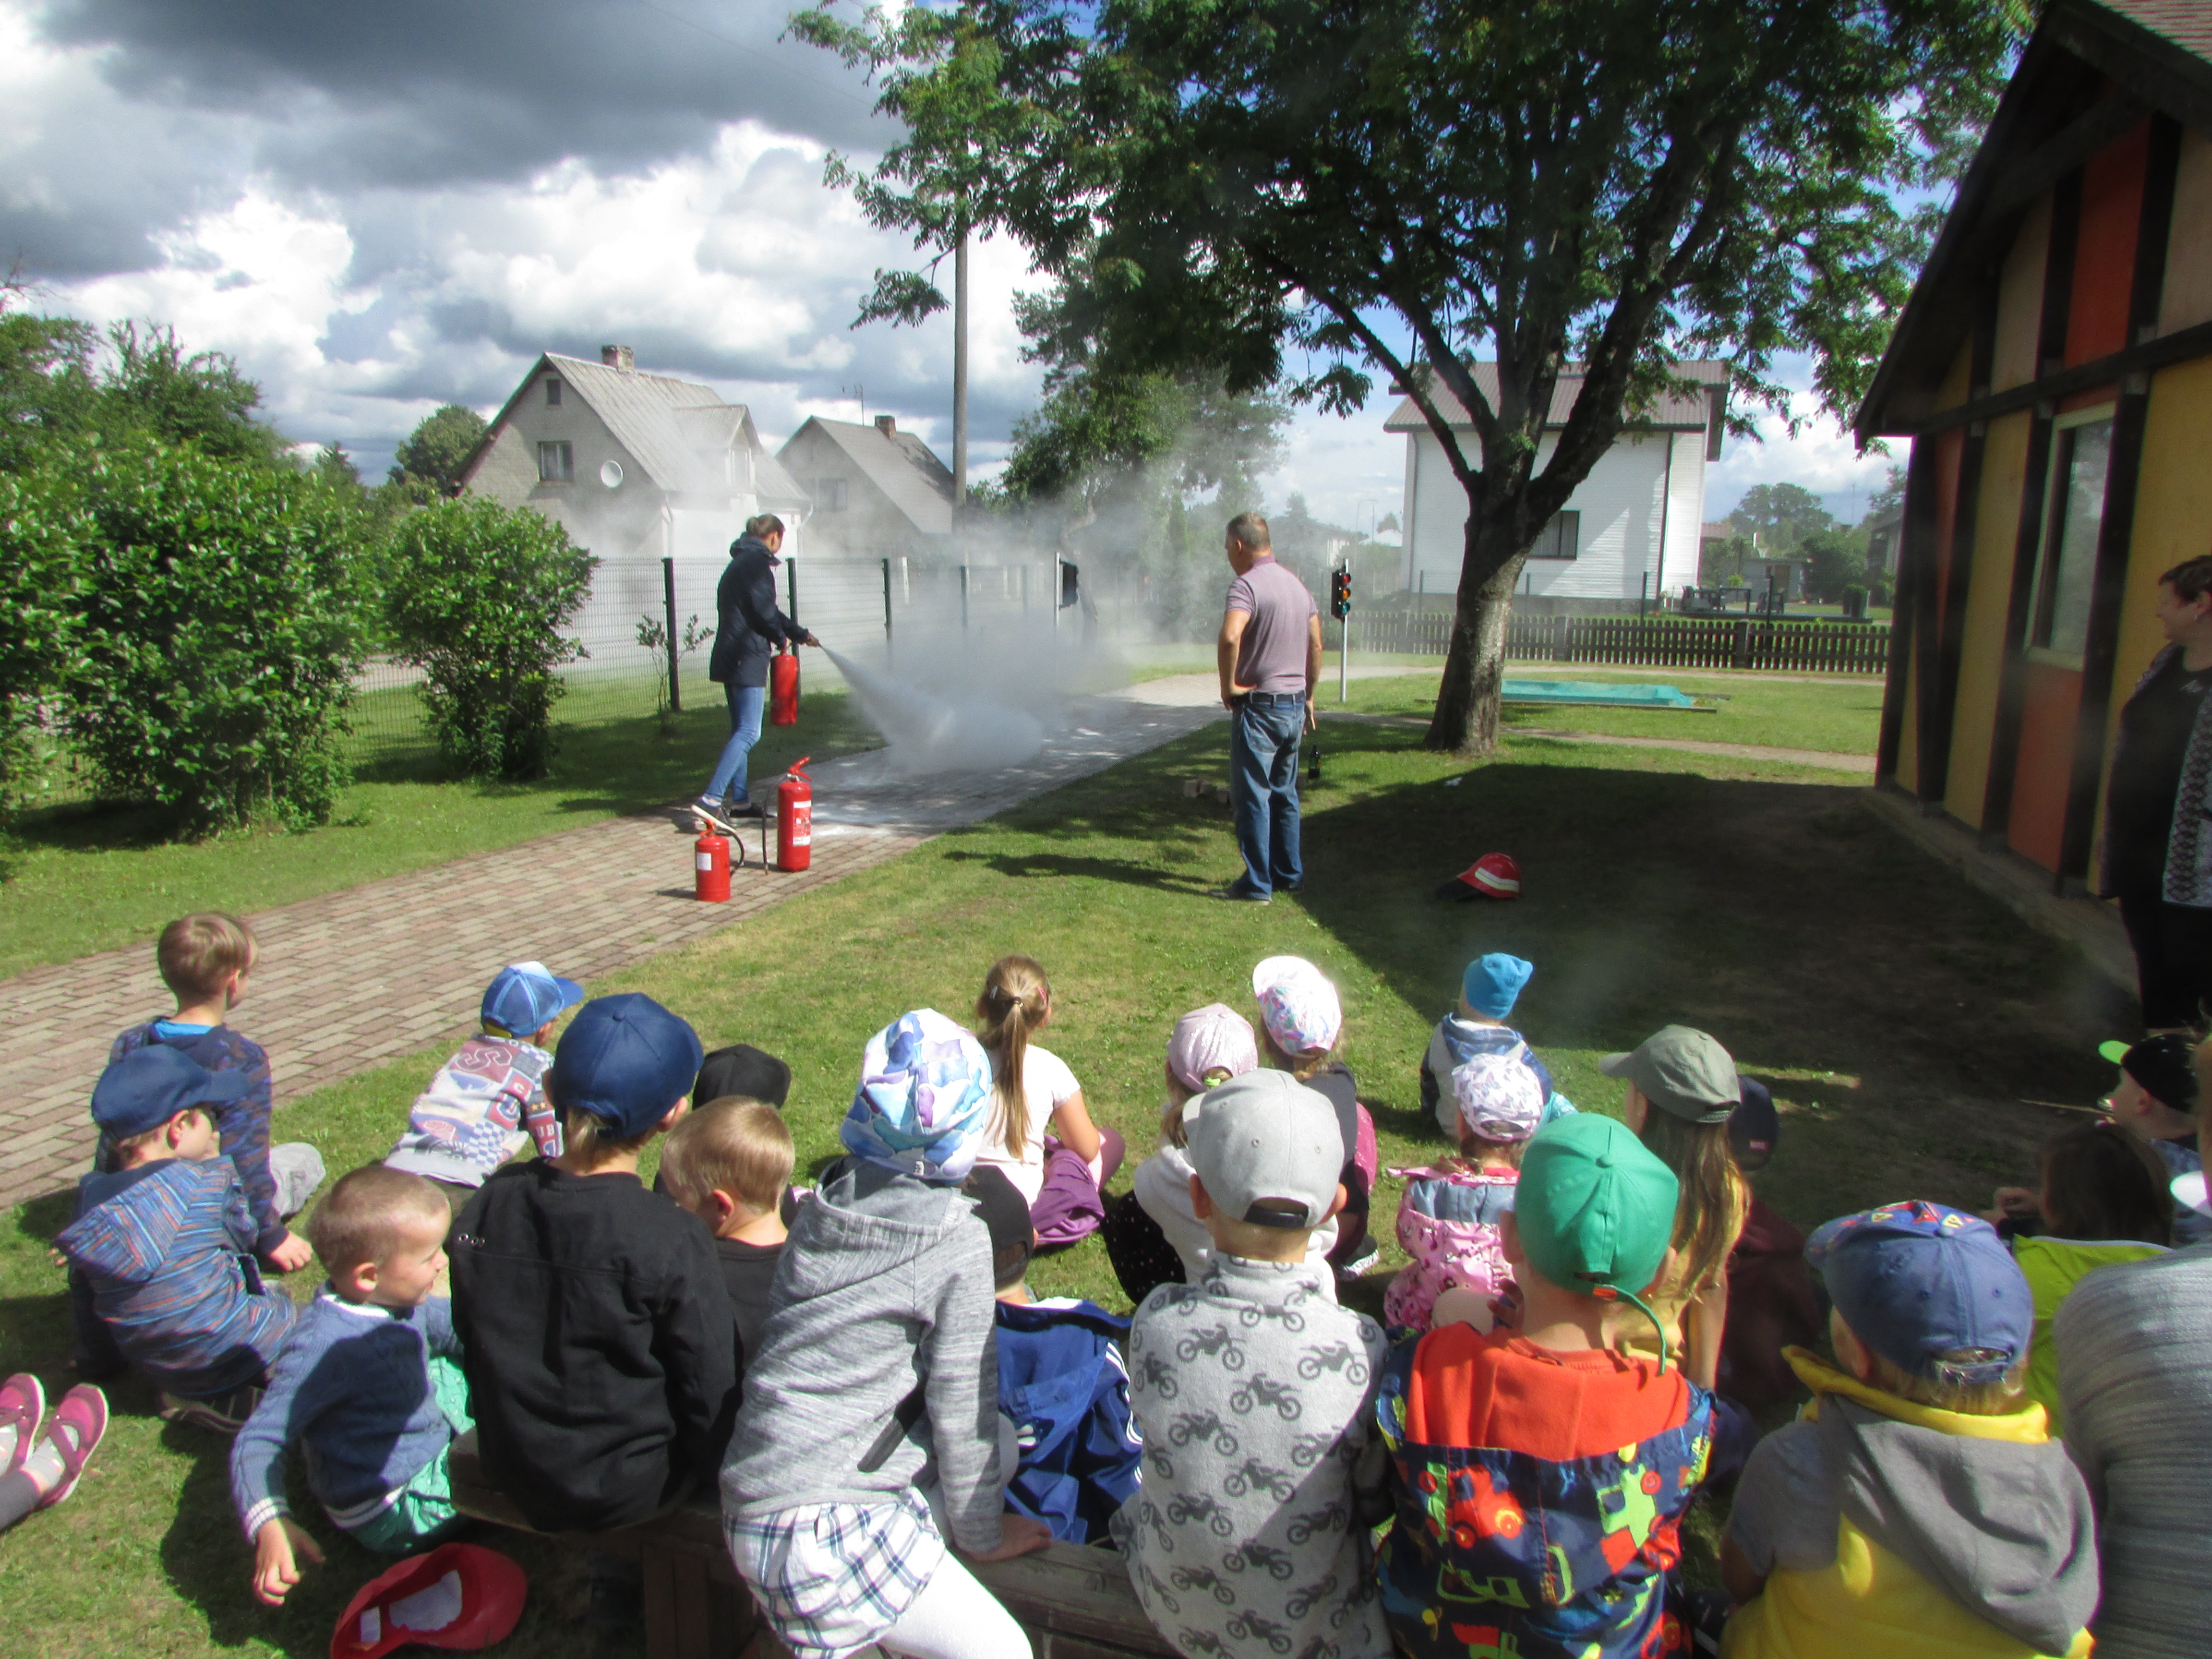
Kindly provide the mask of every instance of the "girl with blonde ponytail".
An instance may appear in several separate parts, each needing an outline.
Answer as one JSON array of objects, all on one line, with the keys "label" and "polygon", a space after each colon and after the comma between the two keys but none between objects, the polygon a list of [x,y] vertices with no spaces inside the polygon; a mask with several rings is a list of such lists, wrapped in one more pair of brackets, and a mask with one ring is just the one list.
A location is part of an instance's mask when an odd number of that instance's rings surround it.
[{"label": "girl with blonde ponytail", "polygon": [[992,964],[975,1006],[976,1036],[993,1060],[996,1096],[992,1128],[976,1164],[999,1166],[1028,1202],[1040,1244],[1070,1243],[1095,1231],[1103,1215],[1102,1189],[1121,1164],[1124,1146],[1118,1133],[1093,1125],[1075,1076],[1061,1060],[1031,1040],[1053,1016],[1052,990],[1042,966],[1026,956],[1008,956]]}]

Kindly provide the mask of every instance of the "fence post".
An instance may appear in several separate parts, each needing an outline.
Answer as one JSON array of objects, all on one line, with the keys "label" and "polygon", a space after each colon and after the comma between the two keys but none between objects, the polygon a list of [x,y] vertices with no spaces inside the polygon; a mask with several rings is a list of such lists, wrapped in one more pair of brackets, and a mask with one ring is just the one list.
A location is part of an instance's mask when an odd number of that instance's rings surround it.
[{"label": "fence post", "polygon": [[884,628],[886,647],[886,666],[890,665],[894,656],[891,579],[891,560],[886,556],[881,560],[884,608]]},{"label": "fence post", "polygon": [[1572,661],[1571,652],[1570,618],[1565,611],[1554,615],[1553,621],[1554,636],[1553,659],[1556,662],[1565,663]]},{"label": "fence post", "polygon": [[961,610],[963,639],[969,632],[969,566],[964,562],[959,566]]},{"label": "fence post", "polygon": [[680,653],[677,620],[676,585],[673,556],[664,556],[662,560],[666,638],[665,642],[671,712],[682,713],[680,685]]},{"label": "fence post", "polygon": [[784,560],[787,586],[786,611],[795,625],[799,621],[799,611],[796,597],[796,556],[788,556]]},{"label": "fence post", "polygon": [[1731,667],[1737,669],[1747,669],[1750,665],[1750,621],[1747,618],[1736,621],[1733,625],[1733,635],[1731,654]]}]

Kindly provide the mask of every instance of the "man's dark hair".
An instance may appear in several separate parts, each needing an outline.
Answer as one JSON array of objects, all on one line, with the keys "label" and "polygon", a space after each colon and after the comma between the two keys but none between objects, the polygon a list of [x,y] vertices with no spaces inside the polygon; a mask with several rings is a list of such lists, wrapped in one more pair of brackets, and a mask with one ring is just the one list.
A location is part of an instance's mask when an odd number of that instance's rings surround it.
[{"label": "man's dark hair", "polygon": [[2172,586],[2178,598],[2185,602],[2193,602],[2212,590],[2212,554],[2186,560],[2164,573],[2160,579],[2160,585]]},{"label": "man's dark hair", "polygon": [[772,534],[781,536],[785,532],[785,526],[779,517],[772,514],[761,514],[746,521],[744,531],[746,536],[763,540]]},{"label": "man's dark hair", "polygon": [[1255,511],[1238,514],[1228,522],[1227,531],[1246,550],[1255,553],[1271,550],[1271,537],[1268,524],[1265,518]]}]

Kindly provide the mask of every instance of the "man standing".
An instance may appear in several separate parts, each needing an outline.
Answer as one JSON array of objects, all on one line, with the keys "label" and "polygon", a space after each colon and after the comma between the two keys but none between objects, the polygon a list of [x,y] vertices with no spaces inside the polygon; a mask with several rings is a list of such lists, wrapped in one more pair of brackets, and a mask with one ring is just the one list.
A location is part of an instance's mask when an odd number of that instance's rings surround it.
[{"label": "man standing", "polygon": [[1297,764],[1301,734],[1315,728],[1311,698],[1320,672],[1323,638],[1318,612],[1303,582],[1273,559],[1267,522],[1257,514],[1245,513],[1230,520],[1224,548],[1236,578],[1229,588],[1217,649],[1222,700],[1232,716],[1231,769],[1236,832],[1246,871],[1218,896],[1266,903],[1276,888],[1294,891],[1302,883]]},{"label": "man standing", "polygon": [[779,646],[821,643],[776,606],[775,574],[785,529],[779,517],[764,514],[748,520],[744,535],[732,544],[730,560],[717,587],[717,629],[710,657],[709,678],[725,685],[732,732],[698,807],[715,818],[760,817],[764,811],[748,799],[747,765],[750,751],[760,736],[770,659]]}]

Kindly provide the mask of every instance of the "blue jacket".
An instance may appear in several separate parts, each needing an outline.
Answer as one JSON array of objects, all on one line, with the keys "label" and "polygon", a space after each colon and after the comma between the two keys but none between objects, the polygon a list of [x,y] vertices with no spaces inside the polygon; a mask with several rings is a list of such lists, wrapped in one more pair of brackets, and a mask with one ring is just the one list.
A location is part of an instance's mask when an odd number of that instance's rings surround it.
[{"label": "blue jacket", "polygon": [[[1439,1101],[1449,1099],[1450,1073],[1478,1053],[1509,1054],[1520,1048],[1547,1100],[1556,1089],[1548,1069],[1517,1031],[1507,1026],[1478,1026],[1448,1011],[1438,1023],[1420,1066],[1419,1082],[1422,1107],[1431,1114],[1439,1114]],[[1455,1120],[1456,1103],[1450,1108]]]},{"label": "blue jacket", "polygon": [[996,1304],[1000,1412],[1015,1425],[1020,1452],[1019,1468],[1006,1493],[1009,1507],[1050,1525],[1054,1539],[1081,1544],[1105,1539],[1110,1516],[1137,1489],[1143,1442],[1131,1413],[1127,1374],[1117,1343],[1126,1339],[1130,1322],[1087,1301],[1048,1301],[1024,1304]]},{"label": "blue jacket", "polygon": [[[246,1097],[214,1111],[222,1154],[234,1164],[255,1224],[252,1248],[256,1255],[265,1255],[283,1242],[288,1230],[279,1214],[275,1178],[269,1167],[272,1105],[270,1064],[264,1048],[225,1024],[208,1028],[179,1027],[164,1019],[137,1024],[118,1034],[110,1047],[109,1064],[157,1041],[177,1048],[204,1068],[217,1073],[244,1069],[254,1082]],[[97,1167],[109,1168],[104,1144]]]},{"label": "blue jacket", "polygon": [[398,1490],[448,1446],[455,1431],[439,1407],[427,1368],[429,1355],[459,1356],[447,1297],[434,1297],[415,1310],[345,1303],[326,1285],[301,1315],[279,1355],[266,1394],[234,1441],[230,1462],[232,1499],[249,1540],[270,1518],[290,1513],[284,1489],[284,1457],[289,1445],[304,1443],[308,1483],[335,1524],[356,1528],[380,1514]]},{"label": "blue jacket", "polygon": [[91,1290],[95,1312],[123,1354],[161,1387],[188,1396],[209,1397],[258,1382],[292,1323],[296,1310],[281,1290],[264,1294],[250,1255],[256,1231],[233,1164],[219,1157],[204,1161],[166,1159],[118,1189],[113,1177],[88,1176],[80,1191],[93,1201],[54,1240]]}]

